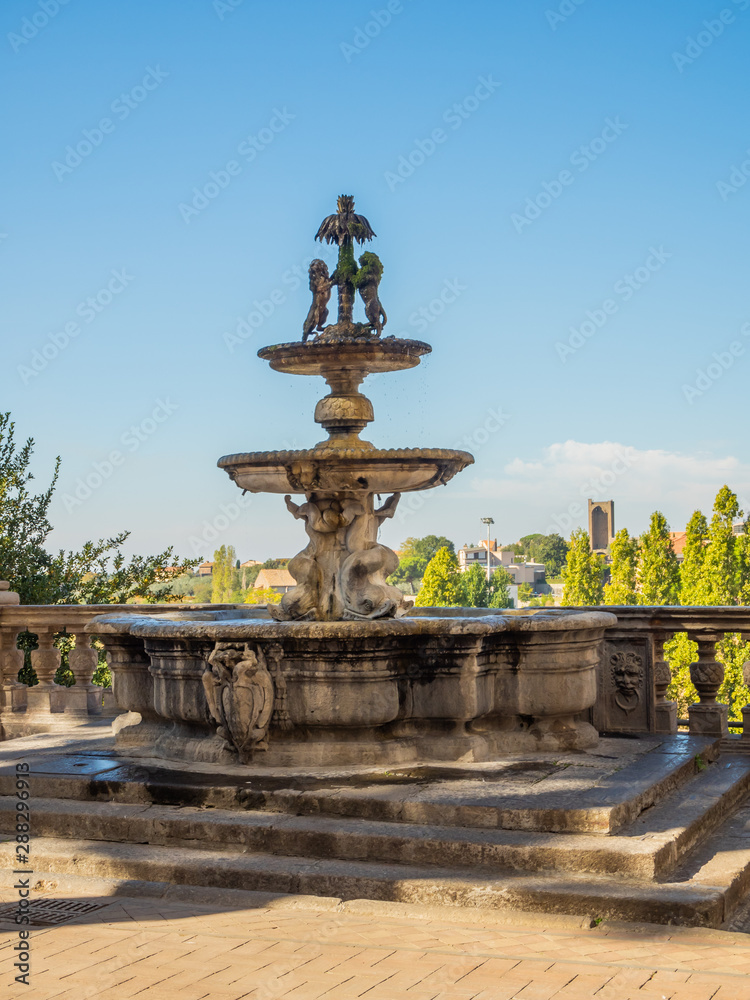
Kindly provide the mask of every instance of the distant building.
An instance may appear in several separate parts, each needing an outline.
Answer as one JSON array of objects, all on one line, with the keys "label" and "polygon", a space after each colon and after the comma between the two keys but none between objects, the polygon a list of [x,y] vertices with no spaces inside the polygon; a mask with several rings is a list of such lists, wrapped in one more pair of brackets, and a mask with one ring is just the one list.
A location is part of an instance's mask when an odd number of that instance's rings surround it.
[{"label": "distant building", "polygon": [[262,565],[262,562],[258,560],[251,560],[253,559],[240,563],[240,569],[247,569],[256,566]]},{"label": "distant building", "polygon": [[486,571],[488,555],[490,572],[498,568],[505,568],[511,576],[514,585],[518,586],[525,583],[529,584],[536,590],[545,583],[545,564],[523,561],[518,561],[513,551],[504,551],[498,548],[497,539],[489,541],[489,553],[487,540],[482,541],[478,546],[463,546],[457,553],[460,571],[464,572],[474,565],[481,565]]},{"label": "distant building", "polygon": [[[687,539],[687,531],[680,531],[676,532],[670,532],[669,535],[673,548],[679,562],[681,563],[684,558],[684,550]],[[740,521],[733,524],[732,530],[733,536],[740,536],[745,533],[744,522]],[[708,545],[708,540],[704,540],[704,545]]]},{"label": "distant building", "polygon": [[679,532],[670,532],[669,535],[673,549],[679,562],[682,562],[684,557],[684,549],[687,538],[687,531],[681,531]]},{"label": "distant building", "polygon": [[595,501],[588,499],[588,526],[591,551],[606,554],[609,547],[615,536],[614,517],[614,501]]},{"label": "distant building", "polygon": [[211,576],[213,571],[213,567],[214,563],[206,561],[200,564],[197,569],[196,572],[199,577],[204,577]]},{"label": "distant building", "polygon": [[255,589],[266,589],[270,588],[283,595],[296,586],[296,582],[287,568],[281,569],[261,569],[256,579],[254,586]]}]

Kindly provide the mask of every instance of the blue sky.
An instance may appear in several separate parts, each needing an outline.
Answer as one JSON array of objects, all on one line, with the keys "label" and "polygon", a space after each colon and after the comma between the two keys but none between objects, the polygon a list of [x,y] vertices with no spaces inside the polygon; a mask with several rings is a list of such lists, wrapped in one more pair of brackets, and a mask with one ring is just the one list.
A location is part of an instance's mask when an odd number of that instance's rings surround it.
[{"label": "blue sky", "polygon": [[[377,419],[366,436],[381,447],[465,447],[477,462],[445,488],[406,499],[383,539],[395,547],[406,535],[446,534],[459,544],[479,537],[481,516],[493,516],[500,539],[580,525],[586,498],[615,499],[617,524],[640,532],[656,507],[679,529],[697,505],[707,510],[723,482],[750,499],[747,417],[750,311],[747,293],[750,125],[746,95],[750,2],[559,0],[358,3],[251,0],[15,0],[2,5],[5,159],[2,231],[2,410],[12,411],[20,438],[36,438],[35,471],[43,487],[57,453],[63,460],[50,543],[69,548],[128,527],[131,551],[148,552],[173,544],[181,554],[211,556],[215,544],[234,544],[243,559],[293,554],[305,540],[278,497],[257,497],[240,509],[239,492],[215,463],[222,454],[313,445],[323,434],[311,417],[323,381],[276,375],[254,355],[260,346],[299,338],[310,300],[305,278],[296,277],[321,249],[312,238],[340,192],[351,193],[379,236],[372,246],[386,265],[380,293],[390,320],[385,333],[425,338],[435,350],[417,370],[367,380]],[[228,337],[259,304],[269,314],[241,344]]]}]

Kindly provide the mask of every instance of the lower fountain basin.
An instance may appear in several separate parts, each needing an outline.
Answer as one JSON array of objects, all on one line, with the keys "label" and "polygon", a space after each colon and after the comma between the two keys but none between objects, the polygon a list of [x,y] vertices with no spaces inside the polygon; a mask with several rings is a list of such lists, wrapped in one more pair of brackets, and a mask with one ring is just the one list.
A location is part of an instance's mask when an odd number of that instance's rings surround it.
[{"label": "lower fountain basin", "polygon": [[313,449],[293,451],[241,453],[222,457],[217,464],[226,471],[240,488],[253,492],[292,494],[317,492],[334,493],[398,493],[422,490],[447,483],[452,477],[475,461],[469,453],[451,449],[397,449],[379,450],[370,446],[339,448],[324,445]]},{"label": "lower fountain basin", "polygon": [[[585,749],[595,745],[599,737],[586,718],[596,699],[596,672],[606,630],[617,620],[608,612],[542,611],[530,615],[497,614],[472,615],[469,609],[419,609],[418,616],[365,622],[271,622],[260,609],[240,608],[234,611],[172,613],[166,616],[108,615],[96,617],[87,630],[101,637],[108,651],[118,707],[140,715],[140,724],[121,730],[117,739],[125,752],[181,760],[242,761],[275,766],[408,763],[417,760],[488,760],[508,752]],[[266,734],[252,749],[233,747],[225,732],[219,736],[206,695],[207,658],[226,644],[252,651],[262,663],[274,706]]]}]

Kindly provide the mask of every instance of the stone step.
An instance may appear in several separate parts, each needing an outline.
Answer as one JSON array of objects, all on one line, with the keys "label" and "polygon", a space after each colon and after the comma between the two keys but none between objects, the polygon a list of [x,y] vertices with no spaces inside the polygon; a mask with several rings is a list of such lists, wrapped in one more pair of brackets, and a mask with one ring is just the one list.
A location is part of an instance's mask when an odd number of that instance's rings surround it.
[{"label": "stone step", "polygon": [[[678,789],[666,802],[645,812],[634,825],[611,837],[587,834],[543,834],[525,831],[468,829],[323,816],[297,816],[253,810],[245,811],[138,803],[134,804],[35,797],[32,818],[34,835],[215,849],[230,847],[269,854],[355,861],[408,863],[462,869],[588,872],[640,880],[663,878],[728,816],[750,787],[750,759],[726,758],[700,772],[691,783]],[[0,832],[13,832],[15,799],[0,798]]]},{"label": "stone step", "polygon": [[[369,768],[307,773],[249,767],[224,769],[195,765],[182,769],[150,761],[134,762],[109,753],[50,755],[31,761],[33,797],[184,805],[368,819],[372,821],[482,829],[526,830],[540,832],[612,834],[636,821],[639,816],[695,778],[699,768],[718,757],[719,739],[681,735],[656,739],[652,750],[601,777],[582,760],[568,759],[553,778],[547,775],[558,765],[547,759],[523,759],[509,764],[443,767],[428,766],[375,771]],[[530,770],[537,767],[545,780],[535,784],[535,772],[529,774],[523,788],[505,776],[515,768]],[[7,765],[0,773],[0,793],[9,794],[13,786],[13,769]]]},{"label": "stone step", "polygon": [[732,917],[728,929],[750,931],[750,797],[746,797],[737,809],[708,837],[682,859],[665,881],[673,883],[689,883],[695,886],[708,885],[721,889],[725,896],[727,913]]},{"label": "stone step", "polygon": [[[494,874],[487,872],[470,875],[465,871],[437,867],[284,857],[228,849],[217,850],[34,837],[33,848],[33,874],[46,873],[252,891],[332,897],[344,900],[361,899],[506,910],[528,910],[591,916],[595,919],[617,919],[696,926],[719,927],[728,917],[726,891],[709,885],[636,883],[613,878],[572,873],[536,875],[513,872]],[[13,866],[14,842],[0,843],[0,862],[9,869]]]}]

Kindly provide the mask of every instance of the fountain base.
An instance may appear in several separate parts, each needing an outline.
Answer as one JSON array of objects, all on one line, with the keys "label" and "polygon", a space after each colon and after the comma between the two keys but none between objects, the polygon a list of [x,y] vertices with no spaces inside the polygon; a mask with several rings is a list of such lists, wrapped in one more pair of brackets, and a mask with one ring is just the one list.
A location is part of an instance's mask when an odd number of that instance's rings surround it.
[{"label": "fountain base", "polygon": [[415,761],[491,760],[504,753],[588,749],[599,739],[586,718],[596,699],[596,671],[606,629],[617,622],[611,613],[556,610],[527,615],[441,616],[441,609],[420,609],[419,616],[363,622],[272,622],[258,609],[146,617],[134,615],[99,616],[88,628],[102,639],[110,655],[117,704],[140,715],[140,724],[122,729],[117,739],[129,755],[160,756],[170,759],[277,766],[411,763]]}]

